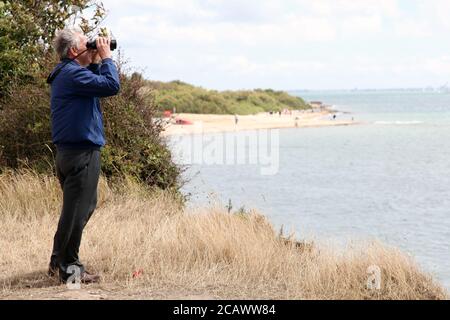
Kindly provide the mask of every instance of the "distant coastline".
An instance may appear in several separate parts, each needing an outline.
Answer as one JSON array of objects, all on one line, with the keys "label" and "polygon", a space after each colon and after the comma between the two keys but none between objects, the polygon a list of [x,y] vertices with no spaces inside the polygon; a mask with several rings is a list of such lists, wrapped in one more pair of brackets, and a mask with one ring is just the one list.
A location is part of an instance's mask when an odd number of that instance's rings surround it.
[{"label": "distant coastline", "polygon": [[327,92],[346,92],[350,93],[361,92],[361,93],[368,92],[393,92],[416,93],[450,93],[450,88],[448,85],[444,85],[440,87],[436,87],[414,88],[364,88],[342,89],[304,89],[290,90],[286,90],[287,93],[291,95],[295,95],[299,93],[304,93]]}]

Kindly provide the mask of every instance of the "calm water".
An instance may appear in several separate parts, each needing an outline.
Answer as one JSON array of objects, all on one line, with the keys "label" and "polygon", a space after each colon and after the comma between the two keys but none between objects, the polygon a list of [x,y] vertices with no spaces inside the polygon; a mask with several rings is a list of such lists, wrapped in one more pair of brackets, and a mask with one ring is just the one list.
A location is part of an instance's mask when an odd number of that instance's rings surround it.
[{"label": "calm water", "polygon": [[[294,92],[308,100],[319,100],[335,106],[337,110],[347,112],[338,114],[338,118],[352,118],[365,123],[358,126],[279,130],[279,169],[276,175],[262,176],[258,165],[191,165],[185,176],[192,180],[185,186],[184,191],[192,194],[191,205],[206,204],[212,201],[218,201],[226,206],[230,198],[234,209],[241,207],[260,209],[277,227],[284,226],[286,230],[295,230],[298,238],[328,239],[339,242],[354,239],[379,239],[389,244],[397,246],[414,256],[422,267],[434,275],[450,290],[450,94],[407,92]],[[174,147],[188,143],[194,138],[190,136],[174,138]],[[209,134],[195,139],[209,139],[217,135]]]}]

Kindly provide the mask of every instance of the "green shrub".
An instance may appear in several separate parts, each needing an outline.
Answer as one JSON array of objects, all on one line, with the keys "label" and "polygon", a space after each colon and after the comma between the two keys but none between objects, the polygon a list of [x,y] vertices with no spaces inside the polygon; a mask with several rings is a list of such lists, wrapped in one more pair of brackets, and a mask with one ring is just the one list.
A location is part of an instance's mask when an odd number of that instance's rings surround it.
[{"label": "green shrub", "polygon": [[[131,176],[149,185],[165,189],[178,189],[181,184],[180,177],[181,169],[172,160],[171,154],[164,140],[159,136],[162,129],[161,123],[155,120],[156,107],[154,101],[154,92],[144,89],[145,82],[140,77],[126,76],[121,72],[121,90],[118,96],[102,99],[102,104],[107,145],[102,151],[102,173],[109,178]],[[0,167],[16,169],[25,166],[30,167],[40,172],[54,171],[54,158],[56,151],[51,139],[49,88],[42,81],[14,87],[12,96],[2,102],[3,106],[0,111]]]},{"label": "green shrub", "polygon": [[165,141],[160,135],[163,128],[162,122],[155,117],[157,111],[154,97],[155,93],[150,90],[145,90],[145,81],[140,77],[128,77],[121,74],[121,90],[118,96],[105,99],[102,103],[105,122],[105,131],[107,142],[102,154],[103,172],[107,177],[130,175],[149,185],[156,186],[163,189],[171,188],[178,189],[181,184],[180,178],[181,170],[173,161],[171,153]]},{"label": "green shrub", "polygon": [[252,91],[228,91],[220,92],[213,90],[207,90],[200,87],[196,87],[177,80],[167,83],[156,81],[147,81],[148,86],[157,91],[156,98],[156,102],[160,111],[176,109],[178,113],[228,114],[255,114],[261,112],[276,111],[280,111],[284,109],[307,109],[311,107],[301,98],[292,96],[287,93],[282,91],[266,90],[257,89]]},{"label": "green shrub", "polygon": [[[51,140],[50,113],[50,91],[45,81],[48,74],[58,61],[56,57],[48,49],[57,29],[63,27],[68,20],[78,15],[75,6],[83,10],[87,8],[94,9],[92,19],[83,19],[80,27],[87,33],[98,25],[105,13],[101,3],[94,0],[42,1],[20,0],[0,0],[0,172],[7,168],[17,169],[25,166],[41,172],[54,172],[54,160],[56,152]],[[111,179],[127,176],[132,176],[148,185],[166,189],[178,189],[181,183],[180,178],[181,169],[172,161],[171,154],[164,140],[160,137],[161,125],[155,120],[156,105],[154,101],[154,92],[145,88],[145,80],[138,74],[127,76],[121,71],[121,91],[118,96],[102,100],[107,144],[102,153],[102,173]]]}]

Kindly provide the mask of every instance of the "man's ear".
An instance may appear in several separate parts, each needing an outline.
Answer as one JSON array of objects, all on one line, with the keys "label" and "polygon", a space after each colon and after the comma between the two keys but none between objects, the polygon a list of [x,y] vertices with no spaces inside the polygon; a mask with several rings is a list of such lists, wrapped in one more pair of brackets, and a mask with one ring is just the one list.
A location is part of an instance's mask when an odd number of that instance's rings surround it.
[{"label": "man's ear", "polygon": [[69,57],[74,58],[77,54],[78,52],[76,48],[74,47],[73,47],[69,49]]}]

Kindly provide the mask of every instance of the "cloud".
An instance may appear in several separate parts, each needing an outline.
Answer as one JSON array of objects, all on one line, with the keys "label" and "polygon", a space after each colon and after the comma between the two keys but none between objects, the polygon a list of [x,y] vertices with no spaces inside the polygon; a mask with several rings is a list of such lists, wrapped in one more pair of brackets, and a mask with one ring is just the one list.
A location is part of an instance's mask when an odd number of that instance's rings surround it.
[{"label": "cloud", "polygon": [[[155,37],[160,40],[177,41],[195,41],[218,42],[236,40],[243,44],[251,45],[270,42],[275,45],[279,42],[285,43],[290,40],[314,42],[319,42],[335,40],[339,31],[343,34],[364,34],[381,32],[381,14],[393,15],[396,11],[396,7],[391,0],[375,1],[324,0],[312,2],[303,0],[282,2],[276,1],[239,1],[235,0],[221,1],[182,1],[178,0],[160,1],[151,1],[129,0],[129,7],[137,6],[139,10],[135,15],[130,15],[119,18],[119,28],[122,34],[140,33],[145,37]],[[117,11],[120,7],[120,1],[110,0],[104,3],[111,4]],[[363,1],[365,5],[358,4]]]},{"label": "cloud", "polygon": [[376,15],[361,15],[359,16],[353,16],[349,18],[342,22],[341,27],[342,34],[346,35],[346,36],[350,35],[354,36],[355,35],[364,35],[381,33],[383,30],[382,20],[380,16]]},{"label": "cloud", "polygon": [[192,80],[206,87],[214,85],[223,88],[232,88],[238,86],[254,87],[256,83],[273,83],[273,87],[293,81],[301,74],[305,81],[309,80],[312,87],[318,87],[322,84],[342,86],[342,78],[349,79],[349,86],[373,78],[382,86],[395,76],[399,87],[413,75],[426,83],[441,80],[449,70],[449,59],[446,55],[450,47],[443,41],[450,30],[450,21],[447,17],[450,7],[450,0],[320,0],[316,1],[296,0],[273,1],[269,0],[155,0],[151,1],[135,0],[103,0],[106,8],[110,10],[110,16],[106,22],[124,47],[134,65],[150,68],[152,78]]}]

